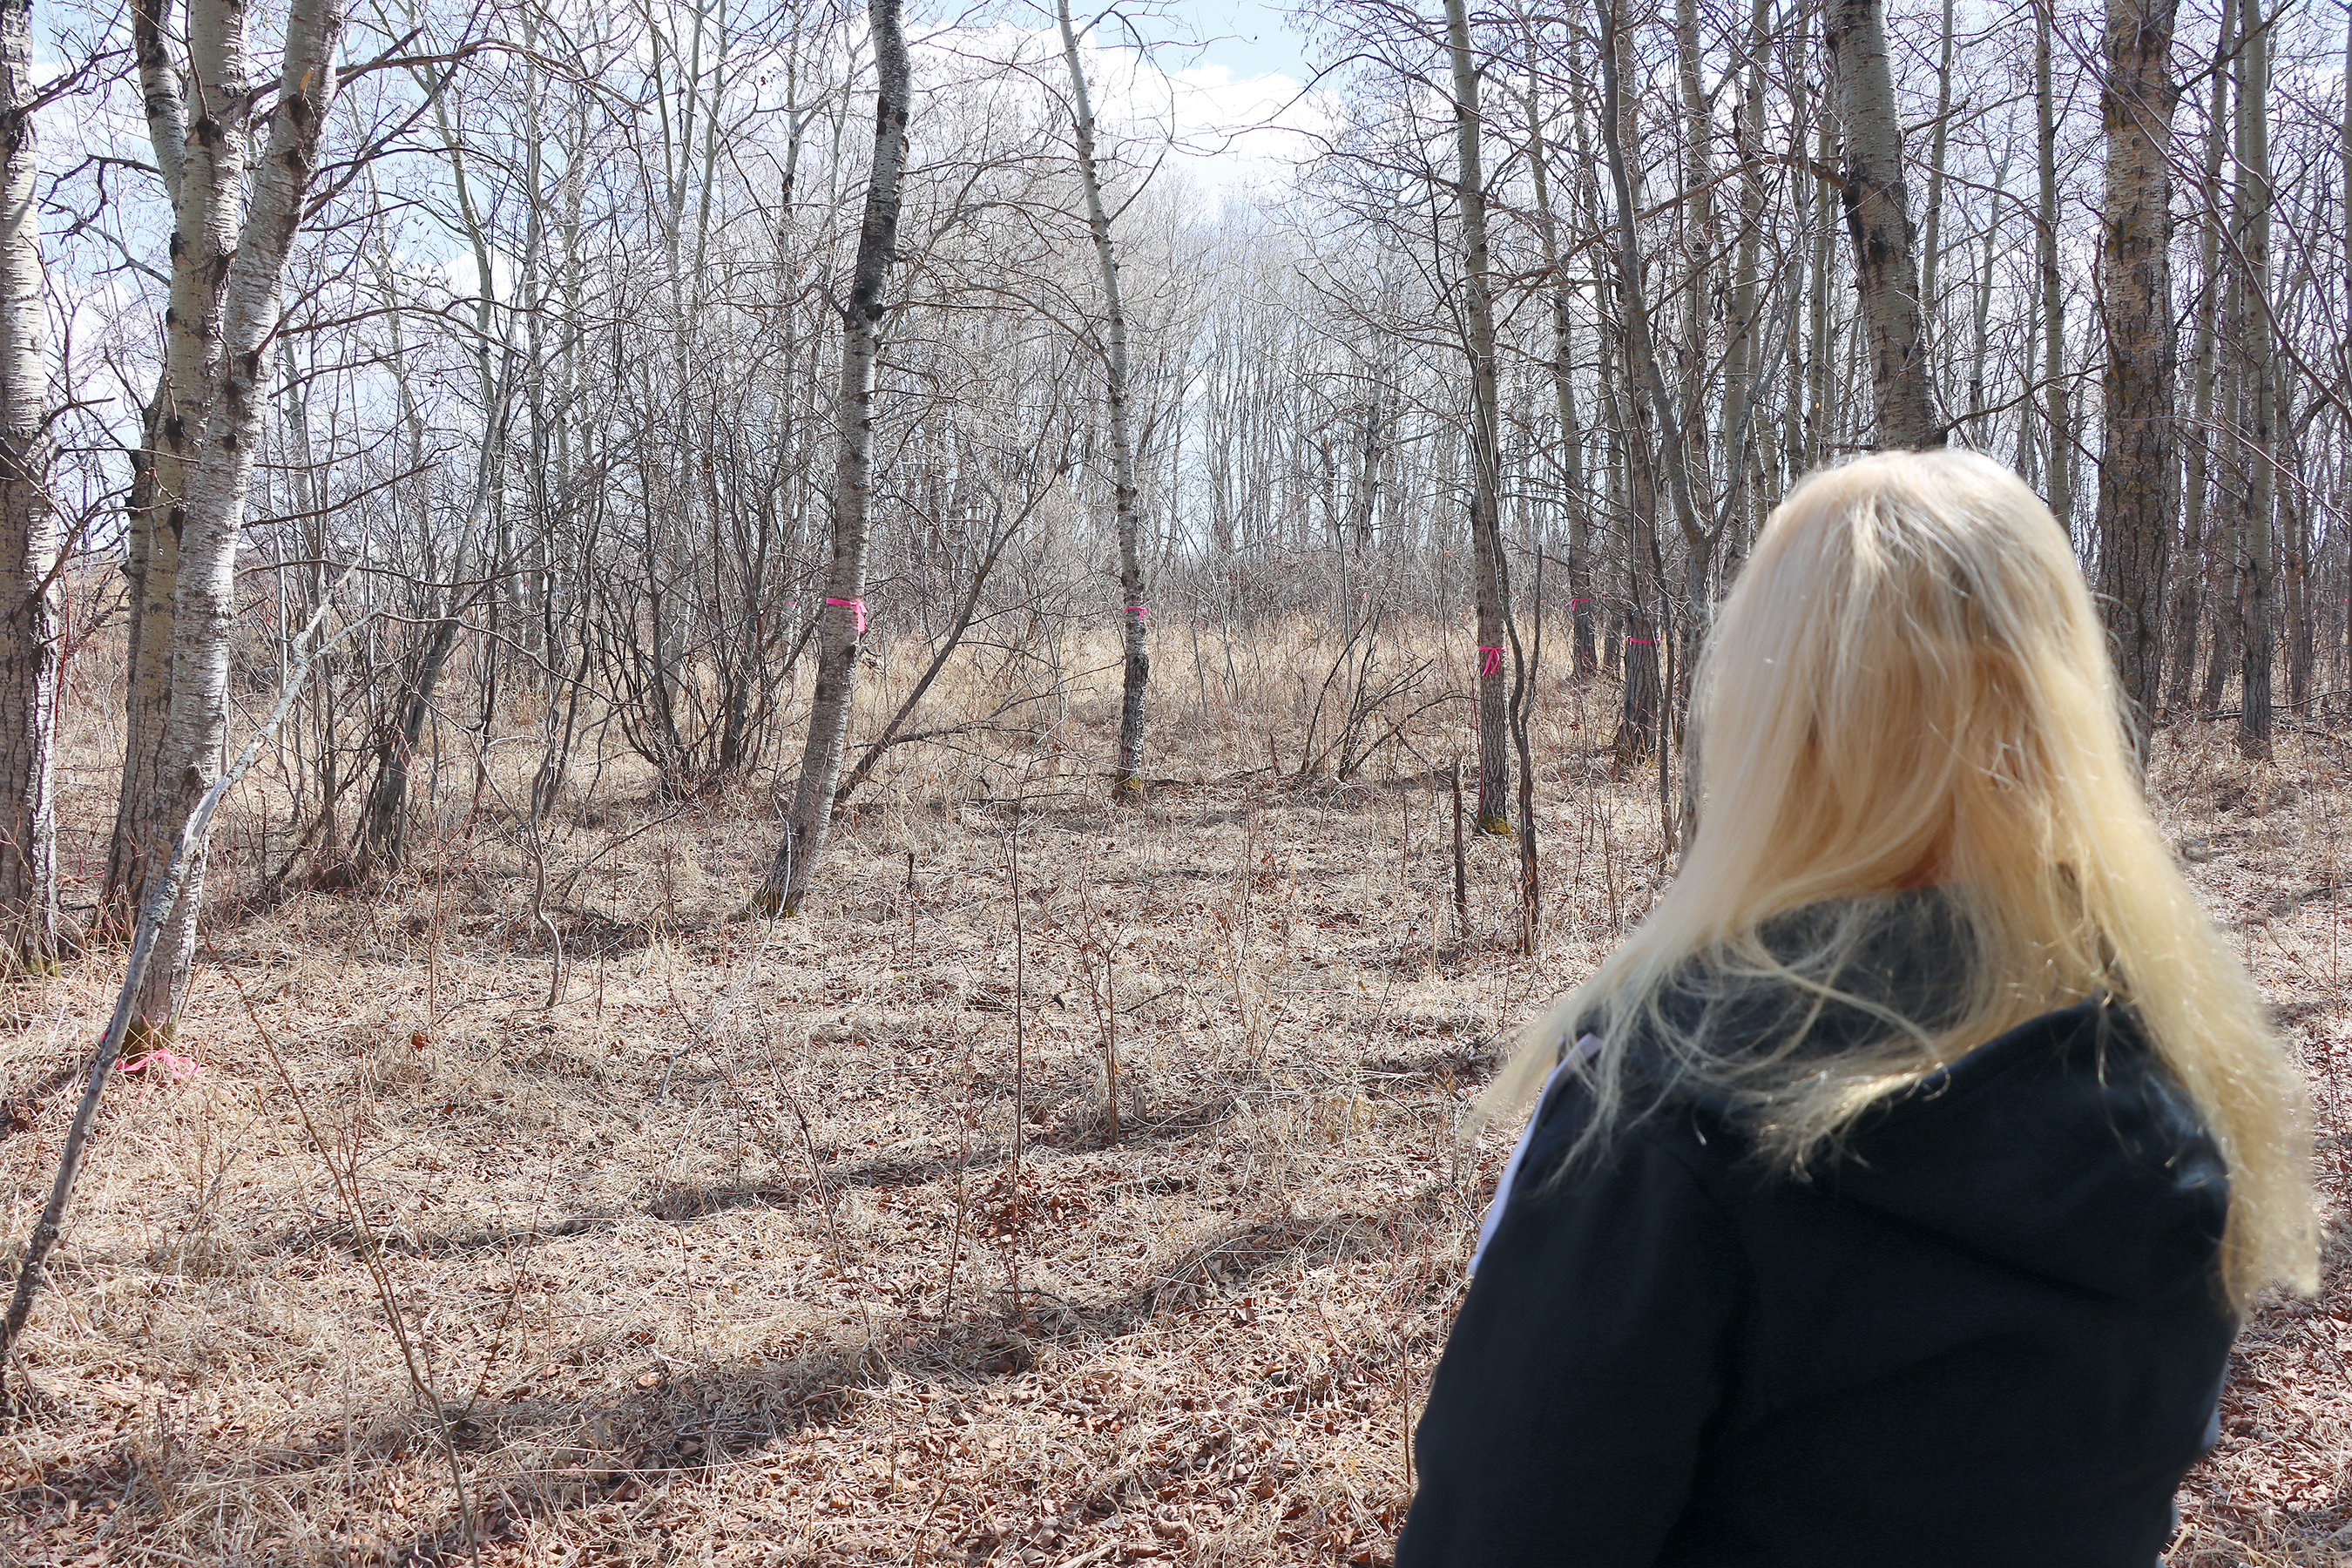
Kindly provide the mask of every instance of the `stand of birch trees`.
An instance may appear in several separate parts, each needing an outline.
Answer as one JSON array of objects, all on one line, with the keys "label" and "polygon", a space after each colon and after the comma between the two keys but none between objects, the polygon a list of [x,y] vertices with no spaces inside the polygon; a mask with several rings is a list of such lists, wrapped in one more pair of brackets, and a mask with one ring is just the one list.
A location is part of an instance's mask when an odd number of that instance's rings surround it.
[{"label": "stand of birch trees", "polygon": [[[788,915],[821,870],[827,819],[892,746],[939,733],[1043,734],[1075,634],[1117,646],[1122,701],[1091,765],[1104,793],[1149,791],[1154,705],[1183,626],[1315,626],[1367,691],[1385,638],[1435,625],[1475,651],[1451,671],[1483,829],[1533,837],[1526,716],[1567,681],[1606,686],[1621,766],[1667,765],[1698,639],[1763,518],[1802,471],[1877,446],[1967,445],[2013,465],[2049,499],[2095,576],[2142,727],[2219,721],[2257,759],[2282,725],[2323,722],[2352,689],[2352,15],[2281,0],[1332,0],[1301,22],[1324,71],[1290,108],[1292,163],[1251,185],[1231,183],[1169,73],[1189,62],[1184,7],[929,12],[890,0],[516,0],[353,15],[316,0],[267,16],[215,0],[137,0],[127,9],[0,6],[0,910],[16,962],[42,963],[59,943],[57,837],[79,832],[109,846],[72,926],[118,929],[232,737],[293,665],[295,627],[367,623],[309,671],[271,764],[291,807],[263,838],[253,888],[358,887],[402,872],[422,821],[488,810],[538,826],[568,795],[589,735],[616,738],[673,801],[745,784],[778,802],[774,867],[752,906]],[[122,646],[121,803],[111,824],[55,823],[49,772],[61,668],[111,637]],[[938,671],[965,644],[992,661],[1003,707],[947,726],[911,703],[870,734],[849,718],[862,661],[902,655]],[[192,876],[142,1005],[142,1028],[169,1030],[205,890]],[[1360,766],[1360,740],[1299,758],[1301,769]],[[520,793],[484,759],[525,753]]]}]

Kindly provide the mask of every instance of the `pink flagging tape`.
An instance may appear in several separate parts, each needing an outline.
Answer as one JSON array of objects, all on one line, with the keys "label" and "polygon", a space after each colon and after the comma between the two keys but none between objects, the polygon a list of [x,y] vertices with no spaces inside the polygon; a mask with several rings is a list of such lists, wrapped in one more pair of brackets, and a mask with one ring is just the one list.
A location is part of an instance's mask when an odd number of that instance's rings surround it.
[{"label": "pink flagging tape", "polygon": [[1500,646],[1479,645],[1478,650],[1481,655],[1480,673],[1482,677],[1495,676],[1500,672],[1503,649]]},{"label": "pink flagging tape", "polygon": [[843,598],[828,596],[824,601],[826,605],[850,608],[853,613],[856,636],[863,637],[866,626],[866,611],[862,598]]},{"label": "pink flagging tape", "polygon": [[1623,640],[1629,644],[1643,646],[1654,646],[1657,639],[1645,637],[1637,637],[1627,636]]},{"label": "pink flagging tape", "polygon": [[1572,598],[1568,602],[1570,606],[1578,605],[1588,604],[1594,601],[1588,596]]},{"label": "pink flagging tape", "polygon": [[135,1059],[118,1062],[118,1070],[126,1073],[160,1069],[175,1081],[183,1081],[199,1075],[203,1069],[200,1064],[190,1058],[167,1049],[148,1050]]},{"label": "pink flagging tape", "polygon": [[1139,616],[1149,615],[1149,605],[1137,604],[1123,606],[1125,610]]}]

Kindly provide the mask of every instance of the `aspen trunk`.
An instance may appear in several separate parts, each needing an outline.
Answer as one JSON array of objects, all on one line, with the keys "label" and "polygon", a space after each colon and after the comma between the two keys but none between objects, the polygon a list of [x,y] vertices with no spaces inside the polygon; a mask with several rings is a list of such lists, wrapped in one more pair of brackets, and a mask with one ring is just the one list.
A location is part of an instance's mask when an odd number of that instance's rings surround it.
[{"label": "aspen trunk", "polygon": [[792,814],[773,861],[752,904],[763,915],[797,915],[829,827],[865,626],[863,593],[871,515],[875,384],[887,287],[896,247],[911,95],[910,64],[900,22],[900,0],[868,0],[877,80],[874,147],[844,327],[834,505],[834,538],[813,707]]},{"label": "aspen trunk", "polygon": [[2100,309],[2107,353],[2103,382],[2104,415],[2097,506],[2105,611],[2124,694],[2143,734],[2160,700],[2163,621],[2161,595],[2174,529],[2179,489],[2174,411],[2176,352],[2170,267],[2171,183],[2167,157],[2178,93],[2170,70],[2177,0],[2108,0],[2101,106],[2107,139],[2104,202],[2101,209]]},{"label": "aspen trunk", "polygon": [[1856,263],[1856,279],[1869,353],[1878,447],[1915,449],[1943,445],[1945,431],[1935,416],[1920,306],[1915,244],[1903,168],[1901,132],[1894,95],[1880,0],[1830,0],[1824,17],[1841,130],[1842,198]]},{"label": "aspen trunk", "polygon": [[1527,91],[1530,173],[1543,258],[1549,279],[1551,334],[1549,370],[1559,433],[1562,502],[1569,524],[1567,563],[1570,583],[1572,672],[1579,680],[1588,679],[1598,670],[1593,632],[1591,557],[1591,519],[1582,455],[1583,437],[1572,377],[1571,338],[1573,289],[1563,270],[1549,177],[1549,158],[1535,75],[1530,72]]},{"label": "aspen trunk", "polygon": [[2238,63],[2237,168],[2233,224],[2236,255],[2243,274],[2238,330],[2249,416],[2242,437],[2249,468],[2242,509],[2239,631],[2242,690],[2236,740],[2242,756],[2266,761],[2272,755],[2273,634],[2270,603],[2273,592],[2273,522],[2277,444],[2275,377],[2273,372],[2273,329],[2269,303],[2272,188],[2267,112],[2272,29],[2253,0],[2246,0]]},{"label": "aspen trunk", "polygon": [[2065,311],[2058,253],[2059,203],[2056,178],[2056,121],[2052,74],[2052,11],[2056,0],[2036,0],[2035,88],[2040,205],[2037,236],[2041,325],[2043,337],[2042,374],[2045,390],[2047,448],[2046,499],[2060,525],[2073,537],[2073,423],[2071,385],[2065,374]]},{"label": "aspen trunk", "polygon": [[1076,146],[1106,317],[1104,362],[1108,425],[1113,468],[1116,526],[1119,549],[1123,680],[1120,721],[1112,790],[1116,795],[1139,798],[1143,791],[1142,750],[1150,669],[1145,637],[1147,606],[1142,564],[1129,355],[1129,328],[1108,215],[1105,206],[1096,153],[1094,113],[1067,0],[1056,0],[1056,16],[1072,88]]},{"label": "aspen trunk", "polygon": [[2221,171],[2227,139],[2229,72],[2220,67],[2231,47],[2235,24],[2235,0],[2222,0],[2200,184],[2201,198],[2196,323],[2189,363],[2194,384],[2190,429],[2185,446],[2186,475],[2180,570],[2176,574],[2167,706],[2176,711],[2186,710],[2193,700],[2200,609],[2217,597],[2210,586],[2221,551],[2209,540],[2207,528],[2214,398],[2214,344],[2222,293],[2218,276],[2222,221]]},{"label": "aspen trunk", "polygon": [[[220,774],[226,739],[235,564],[268,396],[265,352],[278,327],[285,268],[301,220],[337,79],[333,62],[344,19],[339,0],[294,0],[288,9],[282,68],[264,153],[253,168],[247,198],[242,151],[249,120],[244,9],[220,0],[203,0],[188,16],[190,78],[197,97],[179,179],[163,441],[181,489],[176,498],[163,481],[164,452],[158,452],[158,502],[170,506],[180,550],[173,579],[169,712],[164,716],[154,795],[137,815],[152,865],[159,866],[173,837]],[[138,997],[138,1026],[144,1039],[169,1034],[189,980],[204,887],[202,844],[188,845],[188,864]],[[155,563],[150,558],[145,592],[154,592]]]},{"label": "aspen trunk", "polygon": [[1457,191],[1464,252],[1463,287],[1472,376],[1471,483],[1470,523],[1476,574],[1478,754],[1477,825],[1482,834],[1509,834],[1508,679],[1504,669],[1508,586],[1500,531],[1500,435],[1491,272],[1486,214],[1477,72],[1472,58],[1465,0],[1444,0],[1457,152]]},{"label": "aspen trunk", "polygon": [[55,953],[57,910],[53,785],[58,590],[54,580],[58,532],[48,494],[52,444],[47,428],[48,401],[43,258],[37,201],[29,6],[0,5],[0,572],[5,572],[5,619],[0,619],[0,952],[13,966],[45,966]]}]

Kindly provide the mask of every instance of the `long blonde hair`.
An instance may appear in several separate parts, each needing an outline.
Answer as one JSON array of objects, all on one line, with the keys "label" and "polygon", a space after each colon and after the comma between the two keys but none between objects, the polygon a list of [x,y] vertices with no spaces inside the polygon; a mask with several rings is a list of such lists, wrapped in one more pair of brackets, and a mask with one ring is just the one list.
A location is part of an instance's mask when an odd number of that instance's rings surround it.
[{"label": "long blonde hair", "polygon": [[[1680,874],[1640,927],[1588,978],[1533,1025],[1479,1108],[1493,1116],[1525,1102],[1578,1032],[1644,1044],[1643,1094],[1703,1087],[1738,1100],[1768,1154],[1792,1170],[1828,1152],[1859,1113],[1999,1033],[2051,1008],[2105,993],[2132,1009],[2155,1054],[2200,1108],[2232,1183],[2221,1280],[2236,1307],[2269,1281],[2315,1288],[2316,1255],[2303,1089],[2242,966],[2199,908],[2147,805],[2104,636],[2067,536],[2016,476],[1980,455],[1943,451],[1874,455],[1808,475],[1773,513],[1722,610],[1697,670],[1692,716],[1698,826]],[[1962,952],[1958,994],[1923,1017],[1840,984],[1896,889],[1937,887]],[[1801,1000],[1784,1039],[1723,1041],[1660,1001],[1696,968],[1771,984]],[[1641,1110],[1623,1050],[1605,1047],[1583,1068],[1599,1105],[1580,1153]],[[1829,1059],[1801,1052],[1810,1022],[1830,1005],[1859,1009],[1875,1024]],[[1794,923],[1773,918],[1823,906],[1844,913]]]}]

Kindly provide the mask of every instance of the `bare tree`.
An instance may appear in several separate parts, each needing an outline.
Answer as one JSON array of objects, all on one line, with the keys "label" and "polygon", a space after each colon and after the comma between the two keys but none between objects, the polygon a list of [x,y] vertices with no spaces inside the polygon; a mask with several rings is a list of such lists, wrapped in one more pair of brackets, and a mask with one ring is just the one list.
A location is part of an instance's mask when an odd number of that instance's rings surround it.
[{"label": "bare tree", "polygon": [[1842,194],[1866,330],[1878,447],[1908,449],[1940,446],[1946,433],[1934,414],[1921,312],[1915,245],[1903,169],[1902,142],[1888,58],[1881,0],[1831,0],[1825,10],[1825,42],[1830,55],[1840,128]]},{"label": "bare tree", "polygon": [[1500,527],[1501,458],[1492,268],[1487,226],[1478,69],[1473,58],[1465,0],[1445,0],[1445,22],[1456,147],[1456,200],[1462,236],[1464,310],[1472,387],[1470,447],[1470,521],[1476,584],[1478,756],[1477,825],[1483,834],[1509,834],[1508,677],[1504,671],[1509,584]]},{"label": "bare tree", "polygon": [[752,904],[769,916],[798,914],[830,824],[866,616],[863,597],[871,520],[875,384],[887,287],[896,250],[911,100],[911,76],[898,0],[869,0],[868,10],[877,79],[873,153],[850,287],[843,310],[844,333],[838,411],[838,443],[833,499],[834,532],[814,703],[792,810],[782,842]]},{"label": "bare tree", "polygon": [[2172,233],[2168,146],[2179,92],[2170,70],[2177,0],[2108,0],[2102,116],[2107,133],[2105,197],[2101,211],[2100,305],[2106,350],[2098,506],[2105,611],[2123,689],[2143,728],[2157,711],[2163,668],[2162,587],[2178,511],[2179,479],[2173,402],[2178,350],[2169,259]]},{"label": "bare tree", "polygon": [[0,621],[0,950],[14,964],[39,967],[50,961],[56,943],[57,900],[53,775],[58,643],[57,527],[49,493],[52,463],[44,264],[35,187],[37,174],[33,118],[38,94],[32,80],[29,5],[0,5],[0,570],[5,572],[5,615]]},{"label": "bare tree", "polygon": [[1075,141],[1089,232],[1103,297],[1104,322],[1102,350],[1121,591],[1122,696],[1113,783],[1114,794],[1139,799],[1143,789],[1142,746],[1150,672],[1145,636],[1146,604],[1129,355],[1129,321],[1097,156],[1095,115],[1067,0],[1055,0],[1055,12],[1071,87]]},{"label": "bare tree", "polygon": [[[226,731],[236,561],[268,397],[268,350],[279,324],[286,266],[302,221],[338,80],[334,59],[345,19],[338,0],[293,0],[287,12],[282,62],[261,158],[246,164],[256,107],[267,97],[252,85],[247,10],[229,0],[196,0],[187,14],[185,69],[170,59],[158,14],[142,7],[134,13],[134,30],[158,162],[173,201],[173,268],[148,523],[152,532],[140,591],[145,600],[162,587],[161,532],[173,535],[177,559],[169,562],[169,688],[157,735],[141,731],[158,716],[133,694],[132,755],[151,746],[158,766],[121,805],[144,878],[220,773]],[[205,883],[201,845],[189,846],[189,864],[139,996],[138,1026],[142,1040],[169,1035],[189,977]],[[161,628],[149,621],[139,636],[152,638]]]}]

